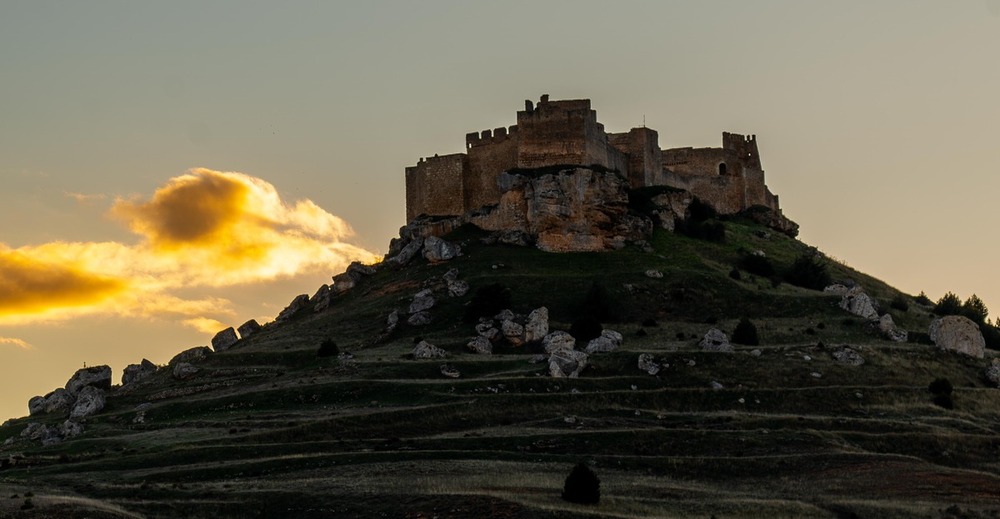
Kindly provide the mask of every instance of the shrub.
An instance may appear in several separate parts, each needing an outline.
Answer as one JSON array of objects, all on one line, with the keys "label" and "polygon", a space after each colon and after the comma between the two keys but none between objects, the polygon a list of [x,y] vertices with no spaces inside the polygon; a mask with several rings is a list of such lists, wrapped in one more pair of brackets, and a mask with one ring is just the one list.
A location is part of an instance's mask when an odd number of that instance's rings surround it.
[{"label": "shrub", "polygon": [[923,306],[929,306],[933,304],[933,303],[925,293],[922,290],[919,295],[915,297],[915,302]]},{"label": "shrub", "polygon": [[741,281],[742,280],[742,276],[740,271],[738,268],[734,267],[729,273],[729,277],[737,281]]},{"label": "shrub", "polygon": [[588,316],[583,316],[574,321],[571,326],[569,332],[578,342],[582,342],[591,340],[601,336],[603,331],[603,327],[599,321]]},{"label": "shrub", "polygon": [[651,318],[646,318],[648,319],[643,320],[641,324],[644,327],[658,327],[659,325],[657,321],[655,319]]},{"label": "shrub", "polygon": [[986,347],[992,349],[1000,349],[1000,330],[997,326],[987,323],[983,323],[979,325],[984,337]]},{"label": "shrub", "polygon": [[600,499],[600,480],[592,470],[584,463],[578,463],[565,480],[562,498],[567,501],[582,504],[598,504]]},{"label": "shrub", "polygon": [[477,289],[466,309],[463,321],[467,323],[476,323],[480,317],[492,317],[501,311],[510,307],[511,303],[511,291],[503,285],[498,283],[494,283]]},{"label": "shrub", "polygon": [[745,318],[742,318],[736,326],[731,340],[735,343],[754,346],[759,344],[759,338],[757,328],[752,322]]},{"label": "shrub", "polygon": [[945,378],[937,378],[929,384],[928,389],[933,395],[951,395],[953,391],[953,387],[949,380]]},{"label": "shrub", "polygon": [[954,409],[954,402],[952,396],[949,394],[945,395],[935,395],[932,401],[936,405],[945,409]]},{"label": "shrub", "polygon": [[948,292],[938,300],[932,311],[935,314],[944,316],[947,315],[959,315],[962,311],[962,306],[961,301],[958,296],[951,292]]},{"label": "shrub", "polygon": [[902,312],[907,312],[909,305],[907,301],[901,294],[897,294],[890,302],[890,307],[894,309],[898,310]]},{"label": "shrub", "polygon": [[740,261],[740,267],[749,272],[756,275],[769,278],[774,275],[775,271],[773,264],[767,257],[753,254],[746,254]]},{"label": "shrub", "polygon": [[636,333],[636,336],[640,337],[644,337],[648,335],[648,332],[643,328],[639,328]]},{"label": "shrub", "polygon": [[339,348],[333,340],[328,338],[322,342],[317,352],[317,356],[323,357],[337,356],[340,352]]},{"label": "shrub", "polygon": [[794,285],[815,290],[822,290],[827,286],[831,284],[831,278],[826,264],[815,251],[811,251],[799,256],[785,274],[785,281]]},{"label": "shrub", "polygon": [[34,508],[34,505],[30,497],[26,498],[24,502],[20,507],[21,510],[28,510]]},{"label": "shrub", "polygon": [[612,317],[612,299],[606,288],[594,280],[579,306],[578,313],[581,317],[589,318],[603,323]]},{"label": "shrub", "polygon": [[984,302],[975,294],[972,294],[962,305],[961,310],[961,314],[979,324],[983,324],[988,322],[987,320],[989,312]]}]

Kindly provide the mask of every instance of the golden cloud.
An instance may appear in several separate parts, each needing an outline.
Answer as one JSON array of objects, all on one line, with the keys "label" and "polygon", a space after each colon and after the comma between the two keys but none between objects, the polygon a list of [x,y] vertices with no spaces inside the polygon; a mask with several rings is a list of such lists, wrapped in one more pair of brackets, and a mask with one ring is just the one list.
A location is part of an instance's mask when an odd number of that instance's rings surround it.
[{"label": "golden cloud", "polygon": [[22,339],[5,337],[0,337],[0,345],[5,344],[12,345],[19,348],[24,349],[32,349],[33,347],[28,343]]},{"label": "golden cloud", "polygon": [[238,285],[246,285],[306,274],[340,272],[351,261],[375,262],[375,254],[344,241],[354,234],[348,224],[307,199],[285,204],[272,184],[242,173],[195,169],[159,187],[149,199],[116,199],[109,214],[139,236],[139,243],[95,242],[56,242],[11,249],[0,243],[0,324],[67,318],[83,314],[100,313],[142,317],[172,315],[186,318],[186,324],[204,330],[219,323],[205,316],[232,315],[231,302],[207,295],[193,300],[176,297],[175,291]]}]

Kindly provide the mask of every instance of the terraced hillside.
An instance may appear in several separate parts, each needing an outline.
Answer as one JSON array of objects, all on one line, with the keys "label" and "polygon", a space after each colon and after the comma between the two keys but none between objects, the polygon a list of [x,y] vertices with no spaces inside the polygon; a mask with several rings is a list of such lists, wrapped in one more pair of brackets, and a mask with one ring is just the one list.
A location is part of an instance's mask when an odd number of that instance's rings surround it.
[{"label": "terraced hillside", "polygon": [[[478,232],[464,228],[447,238],[463,244],[464,256],[437,265],[418,259],[404,268],[382,269],[317,313],[304,311],[196,364],[200,370],[191,380],[173,380],[170,369],[160,369],[142,384],[112,393],[103,412],[88,418],[84,435],[47,447],[18,438],[30,421],[55,424],[63,418],[42,416],[14,420],[0,428],[0,441],[18,439],[0,451],[0,516],[117,518],[322,517],[1000,517],[1000,393],[981,376],[991,361],[941,351],[926,343],[893,343],[873,333],[868,322],[839,309],[840,297],[737,270],[754,251],[762,251],[780,274],[808,249],[805,245],[745,221],[727,221],[725,244],[658,231],[648,248],[632,247],[609,253],[547,254],[530,248],[482,244]],[[552,329],[567,330],[585,313],[601,313],[604,327],[622,333],[625,342],[615,351],[592,354],[580,378],[553,378],[538,345],[497,346],[491,356],[469,352],[465,345],[477,332],[463,317],[477,290],[494,284],[510,289],[510,309],[523,314],[545,305]],[[930,309],[877,280],[830,261],[831,277],[859,282],[917,340],[931,323]],[[601,502],[595,506],[572,504],[559,498],[565,478],[577,462],[586,462],[601,479]],[[391,310],[405,311],[416,292],[436,288],[432,324],[417,327],[404,324],[378,342]],[[760,346],[736,344],[733,352],[704,351],[697,342],[712,327],[731,333],[744,316],[758,327]],[[953,410],[935,404],[927,385],[939,377],[951,381]],[[448,351],[447,359],[414,360],[411,354],[419,338]],[[440,280],[452,268],[472,289],[463,296],[449,297]],[[833,356],[847,345],[865,359],[862,365],[839,362]],[[637,361],[645,352],[663,367],[655,376],[638,369]],[[328,338],[338,344],[341,355],[319,357],[316,350]],[[459,379],[442,376],[442,363],[461,373]],[[892,299],[906,302],[907,310],[888,309]]]}]

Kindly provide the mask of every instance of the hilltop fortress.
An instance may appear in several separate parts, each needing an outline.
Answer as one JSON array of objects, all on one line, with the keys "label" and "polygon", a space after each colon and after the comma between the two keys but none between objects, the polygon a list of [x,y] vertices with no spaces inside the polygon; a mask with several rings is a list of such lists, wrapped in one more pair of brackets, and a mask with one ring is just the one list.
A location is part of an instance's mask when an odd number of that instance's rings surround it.
[{"label": "hilltop fortress", "polygon": [[[492,224],[482,225],[483,215],[504,205],[504,194],[524,185],[511,179],[512,175],[550,172],[587,170],[593,175],[613,176],[621,180],[625,191],[659,186],[691,194],[686,205],[670,208],[681,220],[691,198],[696,198],[722,215],[732,215],[752,209],[768,213],[769,225],[793,235],[798,226],[781,215],[778,199],[766,186],[755,136],[723,133],[722,148],[659,148],[657,131],[643,126],[621,133],[608,133],[597,118],[589,100],[551,100],[544,94],[537,105],[527,100],[523,111],[517,111],[517,125],[466,134],[466,152],[425,158],[405,170],[407,221],[479,215],[479,221],[467,220],[492,230],[503,230],[505,224],[492,217]],[[530,219],[530,212],[516,220]]]}]

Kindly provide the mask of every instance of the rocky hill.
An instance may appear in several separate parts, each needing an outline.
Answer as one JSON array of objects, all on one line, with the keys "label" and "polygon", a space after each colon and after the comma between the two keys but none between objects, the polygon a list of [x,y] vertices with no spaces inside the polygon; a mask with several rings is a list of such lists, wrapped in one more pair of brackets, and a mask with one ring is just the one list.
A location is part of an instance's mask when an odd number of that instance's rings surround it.
[{"label": "rocky hill", "polygon": [[[101,365],[75,373],[65,386],[30,401],[31,415],[0,426],[0,517],[172,518],[229,517],[994,517],[1000,514],[1000,392],[995,388],[1000,372],[978,326],[962,316],[936,317],[930,305],[825,256],[774,227],[765,210],[720,219],[680,190],[632,190],[585,169],[511,174],[508,199],[495,208],[461,219],[425,219],[404,227],[384,262],[374,266],[354,265],[312,295],[298,296],[274,322],[221,332],[212,345],[182,351],[164,367],[144,361],[127,367],[119,385]],[[567,475],[581,462],[600,478],[600,502],[582,505],[561,499]],[[598,243],[607,252],[572,252]]]}]

